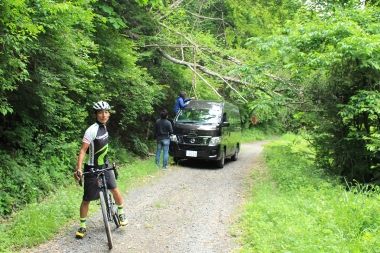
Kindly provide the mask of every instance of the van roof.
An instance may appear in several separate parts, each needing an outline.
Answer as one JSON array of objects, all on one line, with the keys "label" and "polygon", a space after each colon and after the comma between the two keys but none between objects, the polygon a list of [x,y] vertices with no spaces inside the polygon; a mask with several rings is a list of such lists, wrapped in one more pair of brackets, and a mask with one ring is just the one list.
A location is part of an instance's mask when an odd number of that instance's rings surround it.
[{"label": "van roof", "polygon": [[192,100],[188,106],[185,108],[192,108],[197,109],[201,108],[208,109],[212,107],[219,106],[221,107],[222,106],[224,102],[220,101],[210,100]]}]

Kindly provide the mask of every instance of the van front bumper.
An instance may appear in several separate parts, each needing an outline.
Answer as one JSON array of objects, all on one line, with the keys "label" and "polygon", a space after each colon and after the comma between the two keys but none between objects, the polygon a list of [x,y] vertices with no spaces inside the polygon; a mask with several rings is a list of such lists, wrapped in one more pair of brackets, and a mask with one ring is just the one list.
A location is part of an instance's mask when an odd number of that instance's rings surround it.
[{"label": "van front bumper", "polygon": [[213,160],[220,160],[221,158],[220,145],[211,146],[207,145],[198,145],[184,144],[180,144],[177,142],[172,142],[174,141],[170,142],[169,153],[170,156],[178,158],[194,159]]}]

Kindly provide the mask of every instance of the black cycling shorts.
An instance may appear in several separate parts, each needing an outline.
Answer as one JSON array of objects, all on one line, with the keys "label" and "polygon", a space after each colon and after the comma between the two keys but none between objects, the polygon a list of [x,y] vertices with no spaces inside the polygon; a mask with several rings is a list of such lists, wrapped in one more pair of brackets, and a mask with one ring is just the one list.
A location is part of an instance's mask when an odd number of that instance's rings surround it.
[{"label": "black cycling shorts", "polygon": [[[97,176],[94,174],[88,174],[84,175],[84,190],[83,201],[91,201],[99,199],[99,194],[100,190],[98,187],[97,180]],[[107,185],[108,189],[113,189],[117,188],[116,183],[116,182],[113,171],[106,171],[105,173]],[[85,166],[85,173],[86,171],[87,170]]]}]

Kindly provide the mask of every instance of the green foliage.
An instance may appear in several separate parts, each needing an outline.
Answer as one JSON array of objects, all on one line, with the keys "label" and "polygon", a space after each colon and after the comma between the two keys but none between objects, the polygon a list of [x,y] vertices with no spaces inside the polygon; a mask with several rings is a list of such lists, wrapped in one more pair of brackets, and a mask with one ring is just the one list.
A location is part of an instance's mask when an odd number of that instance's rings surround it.
[{"label": "green foliage", "polygon": [[[22,153],[14,154],[12,157],[3,151],[2,155],[3,159],[3,174],[4,176],[0,182],[1,187],[0,194],[0,211],[2,215],[10,215],[12,212],[17,211],[26,204],[38,202],[46,195],[51,192],[55,192],[59,186],[67,184],[67,165],[69,162],[56,156],[52,155],[49,160],[31,162],[24,157]],[[62,152],[68,156],[69,152]],[[73,159],[68,157],[68,161]]]},{"label": "green foliage", "polygon": [[[12,108],[12,114],[3,113],[1,118],[1,149],[4,154],[4,161],[1,169],[7,176],[3,195],[5,200],[13,199],[12,205],[2,200],[3,215],[19,209],[24,204],[36,202],[51,191],[64,184],[67,172],[73,165],[75,143],[72,142],[77,138],[78,130],[84,110],[77,105],[80,96],[92,81],[93,77],[97,72],[89,55],[95,51],[96,47],[89,37],[92,26],[92,13],[87,2],[80,2],[63,4],[43,0],[38,2],[38,8],[34,8],[31,2],[18,1],[14,4],[7,2],[1,5],[5,14],[4,26],[2,31],[8,36],[13,36],[16,31],[22,36],[15,36],[21,43],[14,43],[9,47],[3,47],[4,55],[9,55],[9,61],[0,60],[0,64],[6,64],[24,59],[21,72],[18,68],[17,73],[23,73],[23,77],[19,77],[11,71],[3,72],[18,78],[5,78],[15,84],[13,88],[1,89],[6,92],[7,102]],[[14,33],[6,27],[14,27]]]},{"label": "green foliage", "polygon": [[[23,205],[36,202],[51,192],[66,184],[67,173],[75,167],[80,141],[86,127],[93,123],[93,118],[86,120],[93,102],[100,100],[108,100],[116,112],[111,119],[109,127],[112,136],[124,143],[124,148],[134,148],[129,133],[136,131],[138,136],[144,135],[147,131],[137,122],[150,120],[156,95],[163,96],[160,89],[145,69],[139,67],[135,64],[137,60],[133,42],[127,39],[122,30],[128,28],[124,16],[127,6],[116,1],[109,3],[98,1],[68,1],[54,2],[45,0],[29,1],[3,1],[0,5],[0,41],[2,45],[0,53],[0,140],[0,152],[4,160],[0,168],[6,176],[3,180],[0,201],[0,215],[9,215],[14,211],[18,211]],[[127,159],[121,156],[120,160]]]},{"label": "green foliage", "polygon": [[[366,148],[367,153],[361,152],[367,156],[361,160],[363,162],[357,161],[355,166],[356,170],[361,167],[360,171],[365,171],[367,174],[372,176],[371,181],[380,180],[379,159],[380,143],[378,138],[380,129],[379,128],[379,122],[380,108],[379,110],[380,96],[378,91],[359,91],[357,95],[353,95],[347,104],[337,105],[340,110],[339,114],[342,118],[342,124],[346,127],[347,135],[345,141],[349,143],[359,143]],[[350,153],[355,149],[347,149],[347,153],[345,155],[348,160],[354,159],[355,155]],[[368,168],[368,161],[372,165]]]},{"label": "green foliage", "polygon": [[148,146],[144,143],[142,142],[138,136],[132,135],[132,140],[134,144],[134,149],[137,153],[139,155],[143,157],[148,155],[148,150],[149,152]]},{"label": "green foliage", "polygon": [[8,93],[17,90],[19,83],[29,80],[28,63],[28,53],[34,48],[30,42],[34,40],[42,30],[42,26],[34,23],[30,16],[31,10],[24,1],[9,1],[7,0],[0,5],[0,44],[2,45],[0,53],[0,112],[3,116],[14,112],[13,106],[9,99]]},{"label": "green foliage", "polygon": [[283,1],[274,0],[269,1],[235,0],[226,1],[229,5],[228,16],[231,21],[236,27],[236,29],[228,29],[227,37],[231,44],[238,47],[245,44],[245,39],[253,37],[265,37],[274,33],[278,28],[283,26],[288,20],[292,20],[302,4],[301,2],[287,0]]},{"label": "green foliage", "polygon": [[[282,117],[288,130],[298,131],[300,127],[312,133],[313,145],[315,146],[317,163],[329,172],[353,180],[361,182],[375,182],[378,178],[377,164],[378,164],[376,141],[369,143],[369,139],[376,138],[376,109],[372,106],[377,101],[374,95],[359,95],[365,92],[372,92],[377,89],[379,74],[379,31],[378,27],[379,19],[379,9],[375,7],[358,8],[359,1],[348,1],[349,4],[329,4],[328,8],[319,8],[319,5],[311,6],[306,5],[298,10],[293,20],[285,23],[283,28],[272,36],[251,38],[247,45],[256,51],[258,61],[254,65],[254,71],[245,70],[251,80],[260,79],[281,93],[281,98],[277,99],[278,104],[288,106]],[[364,102],[369,103],[370,111],[363,111],[358,108]],[[358,107],[352,108],[355,102],[359,103]]]},{"label": "green foliage", "polygon": [[135,154],[131,151],[127,150],[123,144],[121,142],[119,138],[115,137],[115,138],[111,136],[109,143],[110,148],[107,155],[109,157],[109,161],[112,162],[116,162],[116,164],[130,164],[134,162],[134,158]]},{"label": "green foliage", "polygon": [[253,175],[255,182],[252,194],[252,200],[246,206],[246,211],[239,226],[243,231],[243,252],[378,252],[377,242],[380,240],[378,231],[380,223],[379,214],[379,197],[380,191],[377,187],[371,189],[361,185],[351,186],[346,190],[336,181],[327,177],[312,164],[316,152],[306,144],[303,138],[292,135],[288,135],[280,141],[268,144],[265,148],[265,161],[268,166],[269,174],[264,173],[257,167]]}]

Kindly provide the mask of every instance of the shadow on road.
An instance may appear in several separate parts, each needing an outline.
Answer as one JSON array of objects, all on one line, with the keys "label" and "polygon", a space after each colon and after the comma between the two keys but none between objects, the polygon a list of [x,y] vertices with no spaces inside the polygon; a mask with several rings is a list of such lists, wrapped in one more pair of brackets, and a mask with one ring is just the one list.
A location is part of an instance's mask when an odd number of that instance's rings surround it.
[{"label": "shadow on road", "polygon": [[[178,166],[187,167],[185,168],[194,169],[200,169],[217,170],[224,169],[222,168],[218,168],[216,165],[216,161],[208,161],[193,159],[182,159],[178,162]],[[223,166],[228,166],[229,163],[233,161],[229,160],[230,159],[225,159],[225,165]]]}]

